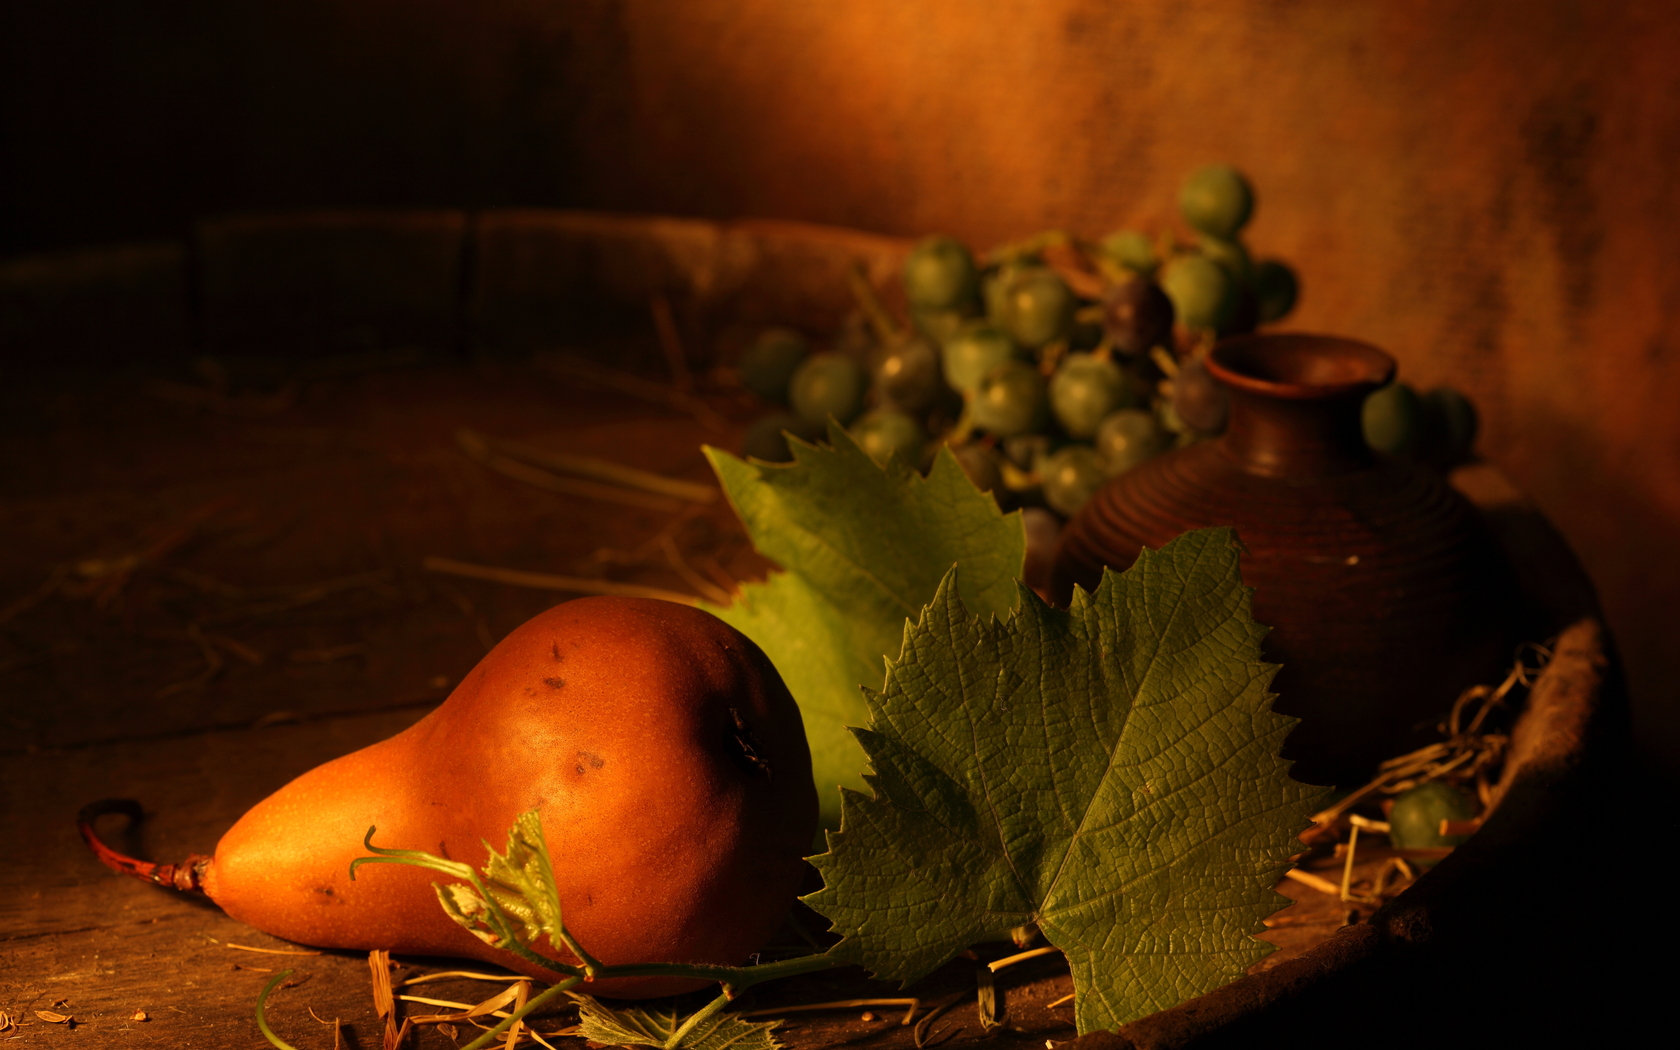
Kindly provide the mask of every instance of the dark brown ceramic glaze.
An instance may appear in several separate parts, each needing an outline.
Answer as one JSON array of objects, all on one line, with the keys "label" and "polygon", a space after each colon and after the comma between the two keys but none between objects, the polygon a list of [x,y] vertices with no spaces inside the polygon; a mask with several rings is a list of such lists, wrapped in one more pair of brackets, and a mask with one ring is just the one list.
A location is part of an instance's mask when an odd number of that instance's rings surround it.
[{"label": "dark brown ceramic glaze", "polygon": [[1160,457],[1109,482],[1064,529],[1053,574],[1052,593],[1065,604],[1075,584],[1093,589],[1105,565],[1125,569],[1144,546],[1154,549],[1191,528],[1232,524],[1242,544],[1244,581],[1254,588],[1254,616],[1273,628],[1265,644],[1266,657],[1285,665],[1275,681],[1278,711],[1303,718],[1284,748],[1300,779],[1328,783],[1361,782],[1379,761],[1426,742],[1423,733],[1466,686],[1496,679],[1515,642],[1507,567],[1472,506],[1430,472],[1369,451],[1359,420],[1363,399],[1394,376],[1393,358],[1369,345],[1336,337],[1288,334],[1239,337],[1220,344],[1208,359],[1209,372],[1230,392],[1229,427],[1221,438]]}]

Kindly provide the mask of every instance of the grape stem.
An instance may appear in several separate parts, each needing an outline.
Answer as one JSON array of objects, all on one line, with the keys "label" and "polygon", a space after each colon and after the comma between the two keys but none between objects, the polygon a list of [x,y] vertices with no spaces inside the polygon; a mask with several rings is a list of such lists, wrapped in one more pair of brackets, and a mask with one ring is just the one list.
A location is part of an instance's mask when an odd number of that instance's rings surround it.
[{"label": "grape stem", "polygon": [[699,1024],[718,1013],[734,999],[734,989],[725,983],[720,994],[704,1007],[697,1011],[676,1028],[664,1044],[664,1050],[674,1050],[681,1045],[683,1038]]},{"label": "grape stem", "polygon": [[[519,892],[547,897],[552,919],[541,926],[551,943],[566,948],[579,962],[574,966],[537,953],[518,933],[523,926],[508,915],[499,894],[491,892],[480,873],[469,865],[421,851],[377,847],[371,842],[377,828],[370,826],[363,845],[375,855],[355,859],[351,866],[351,879],[360,865],[374,863],[406,864],[443,873],[470,884],[482,909],[467,916],[456,906],[445,906],[453,918],[498,947],[556,974],[561,980],[461,1050],[480,1050],[547,1001],[587,982],[642,977],[671,977],[716,982],[722,987],[719,996],[687,1019],[666,1039],[665,1050],[675,1050],[695,1027],[721,1011],[742,992],[758,983],[846,965],[823,952],[749,966],[673,963],[603,964],[587,952],[560,920],[559,902],[549,875],[538,888],[529,887]],[[277,978],[258,1000],[258,1026],[278,1050],[293,1050],[270,1033],[263,1016],[264,1003]],[[545,870],[549,859],[538,828],[536,848]],[[498,885],[505,895],[512,887]]]},{"label": "grape stem", "polygon": [[265,985],[258,997],[255,1010],[255,1018],[259,1030],[267,1042],[278,1050],[297,1050],[293,1046],[278,1036],[269,1025],[266,1016],[266,1004],[270,995],[278,985],[296,971],[292,969],[286,969],[274,975]]},{"label": "grape stem", "polygon": [[848,278],[851,290],[860,308],[864,313],[882,344],[890,345],[901,339],[902,332],[884,306],[864,275],[860,266],[855,264],[848,270]]}]

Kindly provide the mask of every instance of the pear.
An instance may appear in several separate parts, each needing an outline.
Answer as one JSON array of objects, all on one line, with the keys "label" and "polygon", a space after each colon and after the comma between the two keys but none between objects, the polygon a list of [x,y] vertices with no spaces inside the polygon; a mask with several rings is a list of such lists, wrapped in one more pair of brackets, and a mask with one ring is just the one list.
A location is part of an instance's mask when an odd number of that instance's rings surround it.
[{"label": "pear", "polygon": [[[800,713],[775,669],[753,642],[713,616],[688,606],[637,598],[591,597],[564,603],[530,620],[497,645],[438,708],[403,733],[302,774],[249,811],[222,837],[212,858],[193,857],[182,865],[153,865],[118,856],[93,837],[91,817],[84,810],[83,833],[103,861],[120,871],[185,889],[200,889],[233,917],[267,933],[307,945],[477,958],[550,980],[554,975],[481,941],[443,913],[432,886],[436,873],[401,865],[367,865],[352,882],[348,870],[372,824],[378,846],[425,850],[479,867],[524,810],[539,809],[567,928],[603,964],[666,962],[739,964],[770,938],[795,898],[806,869],[803,857],[817,830],[817,801]],[[701,982],[661,977],[608,980],[581,989],[613,997],[653,997],[689,991]],[[576,962],[562,947],[542,942],[532,947],[564,962]]]}]

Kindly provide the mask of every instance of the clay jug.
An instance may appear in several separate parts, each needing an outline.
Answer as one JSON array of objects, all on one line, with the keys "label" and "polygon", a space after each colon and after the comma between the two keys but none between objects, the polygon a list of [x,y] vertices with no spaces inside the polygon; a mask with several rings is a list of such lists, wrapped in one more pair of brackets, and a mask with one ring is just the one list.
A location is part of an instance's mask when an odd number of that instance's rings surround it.
[{"label": "clay jug", "polygon": [[1229,394],[1229,423],[1222,437],[1161,456],[1109,482],[1074,516],[1063,532],[1052,573],[1052,596],[1065,605],[1075,584],[1094,589],[1104,566],[1125,569],[1144,546],[1154,549],[1191,528],[1232,524],[1242,545],[1243,581],[1254,588],[1253,616],[1272,628],[1263,648],[1268,659],[1284,665],[1274,682],[1277,711],[1302,718],[1282,751],[1302,781],[1358,786],[1382,760],[1426,744],[1461,689],[1499,679],[1517,641],[1510,571],[1474,507],[1434,473],[1371,451],[1362,437],[1361,412],[1365,396],[1392,380],[1396,363],[1379,349],[1350,339],[1304,334],[1268,334],[1232,338],[1213,348],[1206,365]]}]

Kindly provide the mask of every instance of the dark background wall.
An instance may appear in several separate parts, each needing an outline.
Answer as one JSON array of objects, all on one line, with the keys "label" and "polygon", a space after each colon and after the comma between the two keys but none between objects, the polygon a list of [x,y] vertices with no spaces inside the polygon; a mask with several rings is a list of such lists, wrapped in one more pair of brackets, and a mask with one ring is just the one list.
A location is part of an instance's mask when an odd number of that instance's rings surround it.
[{"label": "dark background wall", "polygon": [[980,245],[1053,225],[1096,236],[1121,225],[1170,226],[1175,185],[1197,163],[1230,159],[1251,174],[1262,196],[1250,243],[1296,262],[1306,285],[1296,324],[1361,336],[1393,350],[1414,383],[1453,382],[1473,395],[1485,415],[1484,447],[1563,527],[1595,576],[1630,665],[1643,743],[1680,759],[1680,687],[1665,664],[1680,596],[1680,209],[1672,174],[1680,149],[1680,7],[1632,0],[1225,0],[1160,4],[1129,0],[861,0],[848,4],[763,0],[297,0],[8,5],[0,20],[0,254],[183,235],[198,216],[299,207],[555,205],[721,217],[774,215],[910,235],[944,229]]}]

